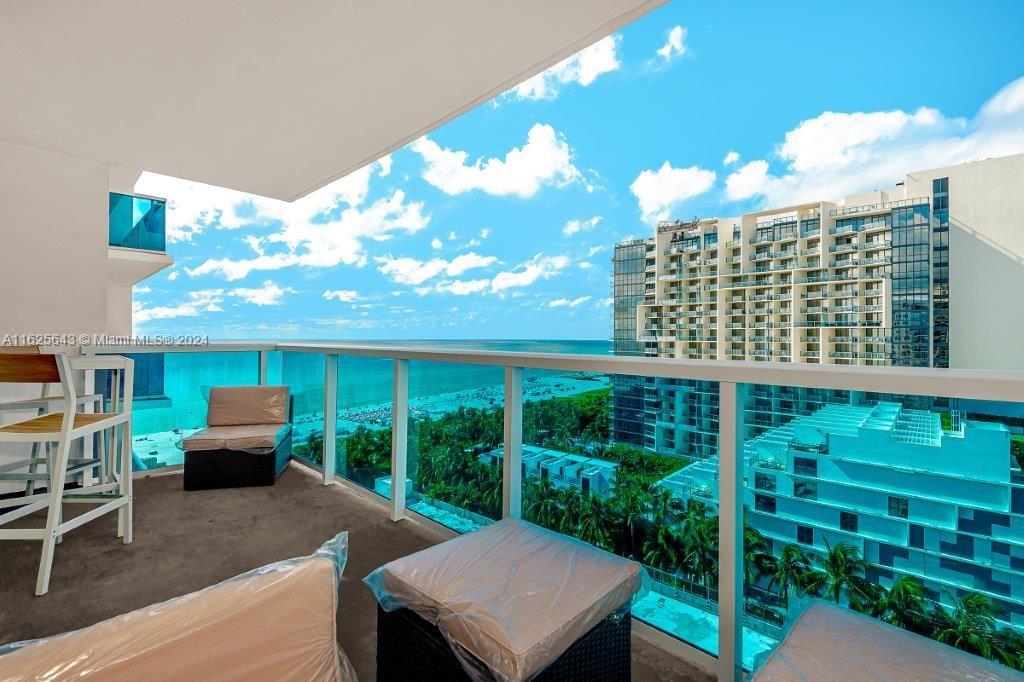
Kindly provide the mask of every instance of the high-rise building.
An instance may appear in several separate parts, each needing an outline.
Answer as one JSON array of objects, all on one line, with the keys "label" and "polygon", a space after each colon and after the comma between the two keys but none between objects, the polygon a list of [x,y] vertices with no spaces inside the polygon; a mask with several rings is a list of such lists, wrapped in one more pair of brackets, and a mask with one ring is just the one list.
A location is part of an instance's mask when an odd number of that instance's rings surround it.
[{"label": "high-rise building", "polygon": [[[1024,360],[1013,341],[1024,337],[1024,316],[1011,313],[1011,292],[1023,290],[1024,274],[1024,154],[911,173],[893,187],[845,197],[750,212],[737,217],[661,222],[651,238],[618,244],[613,261],[617,279],[620,267],[638,271],[639,243],[644,245],[643,300],[627,315],[633,299],[614,288],[614,342],[616,350],[655,357],[883,366],[955,367],[977,369],[1024,369]],[[650,450],[699,457],[713,456],[717,449],[717,387],[702,382],[665,379],[643,383],[642,444]],[[834,402],[860,402],[862,397],[790,387],[753,386],[746,403],[748,435],[753,435]],[[625,408],[616,412],[616,434],[623,419],[635,433],[638,414]],[[629,345],[633,328],[637,344]]]},{"label": "high-rise building", "polygon": [[[653,271],[654,239],[635,239],[616,244],[613,253],[612,296],[613,324],[612,351],[616,355],[641,355],[643,347],[638,335],[636,310],[638,306],[644,303],[647,286],[653,290],[653,283],[648,283],[646,270],[649,257]],[[613,375],[611,379],[613,391],[613,439],[618,442],[640,446],[644,445],[645,378],[620,375]]]}]

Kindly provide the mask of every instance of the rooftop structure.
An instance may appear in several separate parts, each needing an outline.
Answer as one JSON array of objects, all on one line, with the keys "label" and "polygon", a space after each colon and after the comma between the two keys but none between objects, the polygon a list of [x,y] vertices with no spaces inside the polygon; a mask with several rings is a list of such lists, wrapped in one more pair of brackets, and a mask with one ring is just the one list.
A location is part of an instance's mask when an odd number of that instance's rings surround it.
[{"label": "rooftop structure", "polygon": [[[980,422],[949,414],[946,428],[937,412],[908,409],[897,403],[881,402],[868,405],[831,404],[745,442],[743,451],[744,499],[752,526],[772,541],[776,553],[786,544],[797,544],[817,553],[841,542],[852,543],[870,564],[869,579],[888,588],[900,575],[918,579],[930,600],[950,606],[953,596],[968,590],[986,594],[997,607],[997,619],[1024,629],[1024,495],[1020,466],[1010,457],[1010,433],[1003,424]],[[682,499],[695,499],[714,506],[718,497],[716,457],[694,463],[668,477],[658,484]]]},{"label": "rooftop structure", "polygon": [[[608,461],[531,445],[522,445],[522,475],[550,481],[557,487],[572,487],[584,493],[592,492],[600,496],[606,496],[614,484],[618,464]],[[493,466],[500,466],[503,456],[503,449],[499,448],[480,455],[480,460]]]}]

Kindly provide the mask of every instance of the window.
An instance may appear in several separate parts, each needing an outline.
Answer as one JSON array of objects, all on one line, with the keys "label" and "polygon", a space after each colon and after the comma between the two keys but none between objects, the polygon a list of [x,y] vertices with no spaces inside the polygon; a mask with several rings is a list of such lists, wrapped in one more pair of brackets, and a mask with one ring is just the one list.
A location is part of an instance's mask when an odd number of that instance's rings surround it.
[{"label": "window", "polygon": [[914,524],[910,524],[909,529],[909,540],[908,545],[913,548],[924,549],[924,529],[922,526]]},{"label": "window", "polygon": [[816,459],[803,457],[794,457],[794,473],[801,475],[816,477],[818,469],[818,463]]},{"label": "window", "polygon": [[797,481],[794,484],[794,495],[796,498],[803,499],[818,500],[818,486],[817,482]]},{"label": "window", "polygon": [[848,512],[840,512],[840,526],[841,530],[853,533],[858,533],[859,519],[857,514]]},{"label": "window", "polygon": [[768,474],[757,472],[755,475],[755,489],[771,492],[776,492],[776,481],[775,476]]},{"label": "window", "polygon": [[905,519],[907,519],[909,514],[909,504],[907,498],[894,496],[888,496],[888,515],[894,517]]},{"label": "window", "polygon": [[813,528],[807,526],[797,525],[797,541],[802,544],[809,545],[814,545],[814,533]]},{"label": "window", "polygon": [[762,512],[774,514],[776,511],[776,498],[768,495],[755,494],[755,509]]}]

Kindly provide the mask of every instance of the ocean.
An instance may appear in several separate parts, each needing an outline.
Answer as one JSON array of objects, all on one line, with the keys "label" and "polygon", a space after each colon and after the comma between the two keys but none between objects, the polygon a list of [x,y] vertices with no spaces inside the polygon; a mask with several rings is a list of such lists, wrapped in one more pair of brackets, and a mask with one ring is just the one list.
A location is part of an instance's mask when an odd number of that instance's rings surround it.
[{"label": "ocean", "polygon": [[[248,385],[258,383],[258,355],[254,352],[226,352],[199,351],[165,353],[162,362],[137,365],[137,385],[146,383],[148,394],[144,397],[137,392],[133,423],[136,436],[200,428],[204,425],[209,391],[212,386]],[[410,400],[421,402],[431,396],[462,393],[502,385],[504,380],[504,368],[414,361],[410,366]],[[392,397],[393,361],[386,359],[343,357],[339,359],[338,410],[343,411],[389,403]],[[323,411],[324,359],[318,354],[273,352],[269,360],[268,382],[272,384],[287,384],[292,388],[295,415],[308,415]],[[595,340],[461,340],[399,341],[338,341],[370,345],[603,355],[610,353],[610,342]],[[526,378],[541,378],[554,372],[529,371]]]},{"label": "ocean", "polygon": [[[504,384],[504,371],[503,367],[429,362],[414,362],[410,364],[409,389],[410,399],[421,399],[442,394],[451,394]],[[610,355],[611,343],[604,340],[414,340],[410,341],[365,341],[344,343],[423,348],[600,355]],[[341,356],[339,360],[339,407],[343,409],[391,402],[393,365],[392,360]],[[280,376],[273,373],[268,377],[271,383],[277,381],[290,385],[295,399],[295,409],[298,414],[322,410],[323,362],[321,356],[299,353],[284,353],[280,363]],[[524,373],[527,379],[553,373],[540,370],[531,370]]]}]

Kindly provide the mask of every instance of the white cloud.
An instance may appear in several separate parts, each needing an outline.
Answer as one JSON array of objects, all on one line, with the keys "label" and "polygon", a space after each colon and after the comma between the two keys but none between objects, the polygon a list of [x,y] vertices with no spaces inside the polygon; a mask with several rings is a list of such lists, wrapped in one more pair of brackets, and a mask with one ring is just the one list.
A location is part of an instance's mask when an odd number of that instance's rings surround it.
[{"label": "white cloud", "polygon": [[455,241],[458,237],[457,233],[454,231],[449,231],[447,235],[447,239],[451,241]]},{"label": "white cloud", "polygon": [[658,170],[643,170],[629,187],[637,198],[643,218],[648,221],[662,220],[668,218],[671,211],[682,202],[705,192],[712,187],[716,178],[716,172],[693,166],[682,168],[673,168],[667,160]]},{"label": "white cloud", "polygon": [[723,159],[723,165],[730,165],[735,163],[739,160],[740,156],[736,151],[731,150],[727,153]]},{"label": "white cloud", "polygon": [[617,70],[621,66],[617,54],[617,48],[621,38],[616,35],[603,38],[574,55],[521,83],[510,90],[508,95],[523,99],[554,99],[559,93],[561,86],[572,83],[576,83],[582,86],[590,86],[600,75]]},{"label": "white cloud", "polygon": [[345,303],[351,303],[355,301],[358,296],[357,291],[351,290],[325,290],[322,295],[325,300],[336,300]]},{"label": "white cloud", "polygon": [[477,279],[473,280],[446,280],[439,282],[432,286],[415,288],[415,292],[420,295],[426,295],[430,293],[447,293],[455,295],[464,296],[476,293],[480,293],[488,289],[490,285],[490,280],[486,279]]},{"label": "white cloud", "polygon": [[255,253],[252,257],[237,259],[228,258],[208,259],[198,266],[186,270],[190,276],[217,274],[231,281],[245,278],[250,272],[273,270],[294,266],[313,268],[335,267],[340,264],[362,266],[368,261],[363,240],[386,241],[397,232],[414,233],[426,227],[430,219],[422,214],[423,203],[406,202],[404,192],[395,189],[389,197],[382,198],[363,208],[351,206],[341,211],[337,218],[313,220],[324,212],[302,213],[289,209],[282,218],[283,227],[277,232],[264,236],[248,236],[245,241]]},{"label": "white cloud", "polygon": [[167,275],[167,281],[170,282],[175,281],[178,277],[180,273],[180,271],[176,270],[174,270]]},{"label": "white cloud", "polygon": [[561,298],[554,300],[549,303],[549,307],[555,308],[556,307],[577,307],[590,300],[592,296],[581,296],[574,299]]},{"label": "white cloud", "polygon": [[223,310],[222,305],[224,294],[224,289],[208,289],[188,292],[188,299],[176,305],[160,306],[147,306],[138,301],[133,301],[133,323],[137,325],[152,320],[167,319],[181,317],[192,317],[208,312],[218,312]]},{"label": "white cloud", "polygon": [[391,155],[389,154],[379,159],[377,163],[379,169],[378,176],[381,177],[387,177],[391,172],[393,161]]},{"label": "white cloud", "polygon": [[732,199],[745,199],[760,195],[763,205],[788,205],[809,200],[838,198],[844,195],[893,184],[910,171],[956,164],[974,160],[1024,152],[1024,77],[1004,87],[983,105],[972,119],[950,118],[935,109],[922,107],[911,113],[902,110],[846,113],[826,112],[802,122],[786,134],[776,156],[784,169],[779,175],[770,174],[768,160],[762,159],[746,164],[726,179],[727,196]]},{"label": "white cloud", "polygon": [[600,216],[595,216],[587,220],[575,219],[569,220],[562,229],[563,234],[568,236],[583,231],[588,231],[592,229],[601,221],[602,217]]},{"label": "white cloud", "polygon": [[443,243],[438,237],[434,237],[431,242],[431,248],[434,250],[439,250],[443,247]]},{"label": "white cloud", "polygon": [[450,261],[440,258],[435,258],[425,261],[407,257],[397,258],[390,256],[376,258],[377,262],[381,264],[378,268],[380,272],[389,277],[395,282],[402,284],[418,285],[441,275],[456,277],[472,269],[487,267],[498,262],[497,258],[493,256],[482,256],[473,252],[469,252],[458,256]]},{"label": "white cloud", "polygon": [[539,123],[530,128],[525,145],[507,151],[503,159],[495,157],[468,162],[469,153],[442,147],[426,136],[412,142],[411,149],[423,157],[425,166],[422,176],[427,182],[450,195],[457,195],[473,190],[480,190],[495,196],[515,195],[524,198],[532,197],[545,185],[563,186],[581,178],[579,170],[572,163],[570,146],[551,126]]},{"label": "white cloud", "polygon": [[666,61],[669,61],[676,57],[683,56],[687,50],[685,43],[688,31],[685,27],[677,25],[668,32],[666,42],[662,47],[657,50],[657,54]]},{"label": "white cloud", "polygon": [[479,237],[481,240],[485,240],[490,237],[491,232],[490,228],[485,228],[480,229]]},{"label": "white cloud", "polygon": [[152,289],[148,286],[135,286],[133,289],[133,293],[140,294],[146,294],[151,293]]},{"label": "white cloud", "polygon": [[[551,256],[536,253],[534,257],[512,269],[500,272],[490,279],[482,278],[470,280],[461,280],[443,279],[430,285],[417,287],[414,292],[422,296],[432,293],[449,293],[457,295],[464,295],[487,292],[499,294],[504,294],[507,290],[529,286],[540,280],[551,278],[564,270],[570,263],[569,258],[563,255]],[[445,275],[458,276],[459,272],[445,271]],[[422,283],[426,281],[430,277],[422,279]]]},{"label": "white cloud", "polygon": [[229,296],[240,298],[251,304],[261,306],[274,306],[282,304],[283,295],[296,293],[295,290],[289,287],[281,287],[270,280],[266,280],[261,287],[255,288],[237,288],[228,292]]},{"label": "white cloud", "polygon": [[743,199],[763,192],[768,180],[768,163],[763,160],[756,160],[746,164],[736,171],[728,176],[726,180],[726,194],[729,199],[736,200]]},{"label": "white cloud", "polygon": [[545,256],[537,253],[531,260],[512,271],[501,272],[493,278],[490,289],[494,292],[500,292],[510,288],[515,288],[528,286],[540,279],[547,279],[559,273],[569,265],[569,259],[565,256]]},{"label": "white cloud", "polygon": [[578,267],[581,269],[591,269],[595,266],[593,264],[587,261],[582,261],[578,263]]},{"label": "white cloud", "polygon": [[608,245],[597,245],[590,248],[587,253],[587,257],[592,257],[598,254],[608,250]]}]

